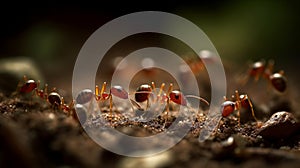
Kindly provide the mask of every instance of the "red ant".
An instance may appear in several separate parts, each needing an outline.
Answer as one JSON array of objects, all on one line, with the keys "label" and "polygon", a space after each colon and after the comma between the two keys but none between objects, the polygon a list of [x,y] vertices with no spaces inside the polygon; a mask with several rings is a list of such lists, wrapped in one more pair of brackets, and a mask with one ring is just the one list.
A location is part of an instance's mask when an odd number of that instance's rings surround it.
[{"label": "red ant", "polygon": [[[201,101],[202,101],[208,105],[210,104],[203,98],[196,96],[192,95],[188,95],[184,96],[183,93],[178,90],[173,90],[173,86],[172,82],[169,86],[167,93],[162,94],[163,90],[165,86],[165,83],[162,83],[160,87],[159,91],[157,95],[157,99],[155,100],[159,100],[161,98],[162,101],[167,103],[166,109],[167,113],[167,117],[168,116],[169,110],[170,101],[183,106],[188,106],[188,104],[186,98],[189,97],[195,98],[200,100]],[[147,85],[149,84],[144,84],[137,88],[136,92],[135,93],[135,100],[138,102],[143,102],[147,101],[147,109],[149,106],[149,100],[150,94],[153,90],[155,93],[155,83],[153,82],[150,84],[153,86]]]},{"label": "red ant", "polygon": [[235,96],[231,97],[235,99],[231,101],[229,101],[224,95],[224,101],[221,105],[220,114],[216,111],[212,111],[209,114],[210,117],[205,121],[204,128],[201,129],[199,137],[199,141],[202,142],[206,140],[218,127],[219,124],[222,117],[227,117],[235,111],[237,110],[238,112],[238,124],[240,127],[240,111],[242,108],[251,109],[252,117],[256,120],[258,128],[259,126],[260,128],[262,124],[258,120],[256,117],[254,112],[252,103],[247,94],[242,94],[241,96],[237,90],[235,92]]},{"label": "red ant", "polygon": [[[118,85],[114,86],[113,86],[109,89],[109,93],[106,92],[106,88],[107,84],[108,83],[104,82],[101,88],[101,91],[98,85],[95,86],[95,94],[89,89],[85,89],[79,92],[79,93],[76,98],[76,103],[80,104],[84,104],[91,101],[94,96],[97,102],[98,101],[102,101],[109,100],[109,107],[111,115],[112,113],[112,109],[113,103],[112,96],[115,96],[122,99],[129,99],[129,93],[122,87]],[[130,99],[131,103],[133,103],[136,107],[140,108],[140,107],[137,102],[133,101],[135,100]]]},{"label": "red ant", "polygon": [[235,94],[235,96],[232,96],[234,98],[235,97],[235,100],[233,101],[229,101],[224,95],[224,100],[226,100],[222,103],[221,108],[222,117],[227,117],[231,114],[236,110],[238,111],[238,123],[240,126],[240,112],[241,108],[245,108],[248,109],[250,108],[253,118],[255,119],[257,123],[259,123],[257,118],[256,117],[254,112],[252,103],[247,94],[244,94],[240,95],[236,89]]},{"label": "red ant", "polygon": [[[93,93],[90,89],[87,89],[80,91],[76,98],[76,103],[80,104],[84,104],[91,101],[94,95],[97,102],[98,101],[102,101],[109,100],[109,104],[110,113],[112,113],[112,109],[113,103],[112,96],[115,96],[122,99],[130,99],[131,102],[134,106],[136,106],[139,110],[143,110],[139,104],[137,104],[143,102],[147,101],[147,109],[149,106],[149,102],[150,94],[155,91],[155,86],[154,82],[152,82],[152,86],[146,84],[142,85],[134,92],[135,100],[133,100],[129,98],[129,94],[125,89],[120,86],[117,85],[110,88],[109,93],[106,92],[106,86],[107,86],[106,82],[104,82],[101,88],[101,90],[98,85],[96,85],[95,90],[95,96]],[[204,102],[208,105],[210,104],[204,99],[203,98],[191,95],[184,96],[181,92],[177,90],[173,90],[173,84],[170,84],[170,86],[167,93],[162,94],[165,85],[164,82],[161,86],[157,95],[157,100],[156,98],[157,102],[159,99],[164,102],[167,102],[167,116],[169,112],[169,105],[170,101],[180,105],[187,106],[187,102],[186,97],[191,97],[196,98]]]},{"label": "red ant", "polygon": [[73,109],[73,100],[70,104],[70,105],[65,104],[64,99],[64,98],[59,95],[55,90],[55,87],[53,90],[49,95],[48,92],[48,86],[46,83],[44,89],[39,89],[40,81],[36,81],[30,78],[29,81],[25,75],[23,78],[24,79],[24,83],[20,85],[20,83],[18,86],[20,94],[21,93],[28,93],[33,92],[33,94],[34,94],[50,103],[52,106],[52,107],[61,109],[66,112],[70,114]]},{"label": "red ant", "polygon": [[216,54],[211,51],[207,50],[201,50],[199,53],[199,57],[202,59],[198,59],[195,54],[191,53],[188,53],[186,54],[184,59],[186,62],[190,67],[193,73],[199,75],[199,73],[203,71],[205,69],[205,65],[204,63],[214,64],[215,63],[217,58],[216,59]]},{"label": "red ant", "polygon": [[284,71],[282,70],[276,73],[273,73],[274,61],[270,60],[269,59],[267,66],[264,61],[262,61],[256,62],[249,66],[248,75],[244,81],[245,84],[247,82],[249,77],[254,77],[254,81],[258,81],[260,77],[262,77],[268,80],[275,90],[281,93],[282,93],[286,90],[287,86],[287,80],[285,76],[284,75]]}]

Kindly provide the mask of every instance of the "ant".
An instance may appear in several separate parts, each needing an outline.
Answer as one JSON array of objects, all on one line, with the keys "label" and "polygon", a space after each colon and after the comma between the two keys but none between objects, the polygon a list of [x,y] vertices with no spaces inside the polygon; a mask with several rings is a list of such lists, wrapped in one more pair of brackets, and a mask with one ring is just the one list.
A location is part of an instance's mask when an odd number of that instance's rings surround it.
[{"label": "ant", "polygon": [[220,114],[219,112],[214,110],[210,113],[208,114],[209,116],[205,122],[204,127],[205,128],[201,129],[199,137],[199,141],[202,142],[209,138],[214,131],[218,128],[220,121],[223,117],[227,117],[235,111],[237,110],[238,112],[238,124],[240,127],[240,110],[243,108],[250,109],[253,117],[256,121],[258,127],[261,127],[262,123],[257,119],[254,112],[252,103],[250,99],[247,94],[241,94],[241,96],[237,90],[235,92],[235,97],[234,95],[231,97],[235,99],[231,101],[224,96],[224,101],[221,105]]},{"label": "ant", "polygon": [[[184,57],[185,62],[189,65],[193,73],[197,75],[205,69],[205,64],[203,63],[213,64],[217,61],[217,57],[215,53],[209,50],[201,50],[198,55],[200,56],[198,57],[196,53],[187,53]],[[197,58],[201,57],[200,58],[200,59]]]},{"label": "ant", "polygon": [[[109,100],[109,104],[110,114],[112,114],[112,110],[113,102],[112,96],[115,96],[122,99],[130,99],[131,103],[135,106],[140,110],[145,110],[138,104],[147,101],[147,107],[148,109],[149,105],[150,94],[154,94],[152,93],[155,92],[155,87],[156,89],[154,82],[152,82],[152,86],[148,85],[149,84],[144,84],[137,88],[138,89],[134,92],[135,100],[129,98],[129,93],[122,87],[118,85],[112,86],[107,94],[106,89],[107,84],[108,83],[104,82],[101,88],[101,90],[97,84],[95,87],[95,94],[89,89],[85,89],[79,92],[76,98],[76,103],[80,104],[84,104],[91,101],[95,96],[96,101],[102,101]],[[188,104],[186,98],[187,97],[191,97],[196,98],[204,102],[208,105],[210,104],[204,99],[200,97],[191,95],[184,96],[181,92],[177,90],[173,90],[173,84],[170,84],[170,86],[167,93],[162,94],[164,89],[165,83],[162,83],[162,84],[157,95],[157,97],[156,101],[160,100],[163,102],[167,102],[167,117],[169,112],[169,107],[170,101],[180,105],[187,106]]]},{"label": "ant", "polygon": [[44,89],[39,89],[40,81],[36,81],[32,79],[27,79],[27,78],[24,74],[23,81],[24,79],[24,83],[22,84],[19,83],[18,88],[19,92],[22,93],[28,93],[32,92],[34,94],[50,103],[53,108],[57,108],[61,109],[69,114],[73,109],[73,100],[69,105],[65,104],[64,98],[57,93],[55,87],[48,95],[48,86],[46,83]]},{"label": "ant", "polygon": [[243,82],[244,84],[248,81],[249,77],[254,77],[254,81],[258,81],[260,77],[264,78],[272,85],[275,90],[281,93],[282,93],[286,90],[287,86],[287,80],[285,76],[284,75],[284,71],[282,70],[278,71],[280,72],[273,73],[274,63],[274,61],[273,60],[269,60],[267,64],[263,61],[259,61],[254,63],[250,65],[248,72],[248,76],[246,78]]},{"label": "ant", "polygon": [[237,116],[238,114],[238,123],[240,126],[240,112],[241,108],[249,109],[250,108],[253,118],[255,119],[257,123],[259,123],[257,118],[256,117],[254,112],[252,103],[247,94],[241,94],[241,96],[237,90],[235,92],[235,96],[231,96],[236,99],[233,101],[229,101],[224,95],[224,100],[225,100],[221,105],[221,111],[222,117],[227,117],[231,114],[236,110],[238,111]]},{"label": "ant", "polygon": [[[84,104],[91,101],[93,98],[94,96],[96,101],[102,101],[109,100],[109,104],[110,114],[112,114],[113,101],[112,96],[115,96],[122,99],[129,99],[129,93],[122,87],[118,85],[113,86],[109,89],[109,93],[106,92],[106,88],[107,84],[105,81],[102,85],[101,90],[97,84],[95,87],[95,94],[89,89],[85,89],[79,92],[79,93],[76,98],[76,103],[80,104]],[[140,107],[138,103],[131,99],[130,98],[131,103],[138,107],[140,110]]]},{"label": "ant", "polygon": [[[156,101],[160,99],[161,97],[162,102],[166,102],[167,104],[166,108],[167,114],[168,117],[170,101],[183,106],[188,106],[188,104],[186,98],[189,97],[195,98],[201,101],[202,101],[208,105],[210,104],[203,98],[196,96],[192,95],[188,95],[184,96],[184,94],[178,90],[173,90],[173,85],[174,84],[170,83],[167,93],[162,93],[165,86],[165,83],[162,83],[158,92]],[[137,88],[136,92],[135,93],[135,98],[136,102],[143,102],[147,101],[147,109],[149,106],[149,101],[150,93],[152,93],[152,90],[156,95],[155,90],[155,83],[153,82],[152,81],[151,86],[147,84],[144,84]]]}]

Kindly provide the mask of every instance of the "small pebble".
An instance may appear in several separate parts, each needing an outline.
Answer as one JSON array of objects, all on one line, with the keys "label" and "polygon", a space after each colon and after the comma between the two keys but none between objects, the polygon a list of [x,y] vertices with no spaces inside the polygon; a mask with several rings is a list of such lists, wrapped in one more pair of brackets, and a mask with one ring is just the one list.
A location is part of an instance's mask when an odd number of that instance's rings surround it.
[{"label": "small pebble", "polygon": [[16,57],[12,58],[0,59],[0,79],[1,77],[0,84],[0,91],[8,95],[17,90],[17,86],[20,81],[23,82],[23,77],[25,74],[28,78],[32,79],[39,80],[42,82],[44,81],[40,71],[39,70],[36,65],[31,59],[24,57]]},{"label": "small pebble", "polygon": [[262,127],[257,130],[257,135],[261,135],[263,137],[269,139],[278,139],[287,138],[299,130],[300,126],[300,124],[297,120],[292,114],[288,112],[282,111],[283,112],[278,112],[273,114],[268,121],[265,122],[262,126]]}]

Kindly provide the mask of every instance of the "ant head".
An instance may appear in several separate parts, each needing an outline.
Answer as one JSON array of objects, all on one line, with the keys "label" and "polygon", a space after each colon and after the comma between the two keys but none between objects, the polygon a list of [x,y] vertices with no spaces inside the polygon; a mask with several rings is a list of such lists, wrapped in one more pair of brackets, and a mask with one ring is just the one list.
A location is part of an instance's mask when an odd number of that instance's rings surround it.
[{"label": "ant head", "polygon": [[136,91],[135,96],[135,100],[138,102],[143,102],[147,100],[148,100],[150,93],[152,90],[151,86],[147,84],[142,84],[144,85],[139,86]]},{"label": "ant head", "polygon": [[186,106],[187,104],[187,102],[185,97],[181,92],[177,90],[173,90],[169,95],[170,100],[175,103],[181,105]]},{"label": "ant head", "polygon": [[256,62],[251,65],[250,64],[249,71],[249,75],[252,76],[257,76],[261,75],[264,71],[265,67],[265,62],[263,61],[259,61],[257,62]]},{"label": "ant head", "polygon": [[124,90],[121,86],[112,86],[110,90],[110,93],[113,95],[123,99],[128,99],[128,94],[126,90],[125,92],[125,88]]},{"label": "ant head", "polygon": [[272,74],[269,78],[272,85],[277,91],[282,93],[283,92],[286,90],[287,86],[287,79],[284,77],[283,72],[279,72],[281,73],[276,73]]},{"label": "ant head", "polygon": [[228,116],[233,112],[234,112],[235,108],[235,102],[230,101],[226,101],[222,103],[221,108],[221,112],[223,117],[227,117]]}]

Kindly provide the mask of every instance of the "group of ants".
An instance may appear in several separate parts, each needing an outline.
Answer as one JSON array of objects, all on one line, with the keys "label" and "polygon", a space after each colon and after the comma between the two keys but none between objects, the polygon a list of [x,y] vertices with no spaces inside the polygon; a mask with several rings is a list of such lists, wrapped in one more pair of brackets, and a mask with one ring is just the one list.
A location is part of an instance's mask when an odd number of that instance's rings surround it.
[{"label": "group of ants", "polygon": [[[95,86],[95,93],[88,89],[83,90],[79,92],[75,100],[72,101],[68,104],[66,104],[64,99],[55,89],[48,93],[48,86],[46,83],[43,89],[40,89],[40,81],[35,81],[24,76],[24,81],[20,82],[18,86],[17,92],[23,94],[27,94],[31,93],[48,102],[52,108],[59,109],[63,111],[70,116],[74,117],[78,121],[80,121],[75,110],[75,104],[84,104],[91,101],[94,99],[97,101],[109,101],[109,105],[110,113],[112,113],[113,103],[113,96],[123,99],[130,99],[131,103],[141,110],[149,106],[149,100],[154,91],[161,101],[166,103],[166,115],[168,115],[170,102],[183,106],[188,106],[187,97],[190,97],[198,99],[208,105],[210,104],[204,98],[192,95],[184,95],[180,90],[173,90],[173,84],[170,84],[167,92],[164,92],[165,83],[162,83],[158,91],[156,90],[155,83],[148,84],[144,84],[138,87],[134,93],[134,99],[129,98],[129,93],[121,86],[112,86],[107,93],[106,87],[107,85],[105,81],[100,89],[98,85]],[[247,73],[247,77],[243,82],[247,82],[250,77],[257,81],[262,78],[268,82],[276,92],[282,93],[286,91],[287,84],[287,80],[284,75],[284,71],[275,72],[273,71],[274,61],[270,60],[268,62],[262,61],[255,62],[250,65]],[[240,126],[240,111],[242,108],[249,109],[257,123],[259,122],[255,115],[252,103],[247,94],[241,94],[236,90],[231,100],[227,99],[224,95],[224,102],[220,106],[220,112],[223,117],[227,117],[237,110],[238,123]],[[140,103],[147,103],[146,107],[142,108]]]}]

